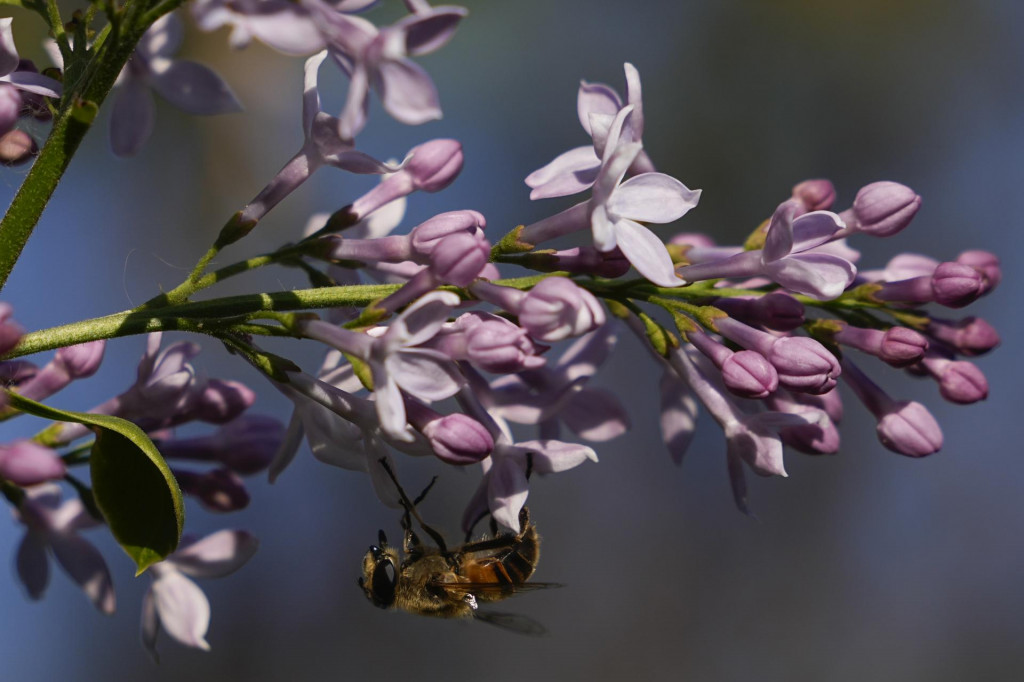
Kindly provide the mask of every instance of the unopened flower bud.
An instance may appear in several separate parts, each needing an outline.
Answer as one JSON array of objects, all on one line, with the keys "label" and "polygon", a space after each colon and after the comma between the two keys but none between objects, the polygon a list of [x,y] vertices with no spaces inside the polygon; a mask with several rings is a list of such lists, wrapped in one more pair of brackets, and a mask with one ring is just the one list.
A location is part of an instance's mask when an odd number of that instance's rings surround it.
[{"label": "unopened flower bud", "polygon": [[38,154],[38,146],[33,138],[27,133],[20,129],[13,129],[0,136],[0,164],[7,166],[16,166],[32,160]]},{"label": "unopened flower bud", "polygon": [[923,357],[929,346],[927,338],[915,331],[905,327],[895,326],[885,331],[861,328],[842,323],[842,329],[833,336],[837,342],[876,356],[894,367],[904,367],[916,363]]},{"label": "unopened flower bud", "polygon": [[473,233],[461,232],[450,235],[441,240],[430,253],[430,272],[443,283],[461,287],[465,287],[479,277],[490,256],[490,245],[484,237],[482,232]]},{"label": "unopened flower bud", "polygon": [[972,267],[952,262],[946,262],[939,265],[932,276],[932,287],[936,302],[942,305],[955,308],[964,307],[978,298],[981,294],[984,283],[984,279],[980,272]]},{"label": "unopened flower bud", "polygon": [[66,473],[66,468],[63,462],[52,449],[29,440],[18,440],[0,447],[0,478],[19,486],[30,486],[53,480],[63,478]]},{"label": "unopened flower bud", "polygon": [[241,478],[236,474],[226,469],[218,468],[202,474],[183,470],[171,470],[183,492],[196,497],[204,508],[210,511],[223,513],[241,510],[248,506],[250,497]]},{"label": "unopened flower bud", "polygon": [[923,364],[927,370],[939,383],[940,394],[948,401],[960,404],[970,404],[986,399],[988,395],[989,386],[986,378],[980,369],[972,363],[967,361],[957,361],[939,357],[929,357],[924,359]]},{"label": "unopened flower bud", "polygon": [[888,412],[879,419],[876,429],[881,443],[889,449],[900,454],[912,457],[923,457],[934,453],[941,449],[943,442],[941,428],[926,407],[915,401],[895,403]]},{"label": "unopened flower bud", "polygon": [[401,171],[409,175],[415,188],[427,192],[437,192],[447,187],[459,174],[463,166],[462,144],[453,139],[435,139],[417,146],[410,150],[411,157]]},{"label": "unopened flower bud", "polygon": [[857,222],[852,226],[857,231],[878,237],[889,237],[899,232],[908,225],[916,214],[921,204],[921,198],[910,188],[899,183],[888,181],[880,181],[865,186],[858,192],[853,203],[852,210]]},{"label": "unopened flower bud", "polygon": [[461,413],[454,413],[430,422],[423,427],[422,432],[428,438],[435,453],[439,459],[453,465],[466,465],[479,462],[489,456],[494,447],[493,439],[485,427],[477,421]]},{"label": "unopened flower bud", "polygon": [[546,347],[538,345],[529,338],[525,330],[506,319],[485,313],[467,313],[457,320],[456,325],[464,329],[464,345],[466,358],[476,366],[485,371],[501,374],[518,372],[528,369],[535,369],[545,364],[545,360],[537,354]]},{"label": "unopened flower bud", "polygon": [[998,346],[1001,340],[996,330],[987,322],[983,319],[971,316],[958,321],[950,321],[931,318],[926,331],[933,337],[947,344],[960,354],[971,356],[981,355]]},{"label": "unopened flower bud", "polygon": [[997,287],[1001,280],[1001,268],[999,258],[988,251],[980,250],[971,250],[960,253],[955,262],[972,267],[982,273],[984,281],[980,295],[986,294]]},{"label": "unopened flower bud", "polygon": [[208,423],[223,424],[233,421],[255,402],[255,393],[245,385],[239,382],[230,380],[209,379],[194,407],[195,418]]},{"label": "unopened flower bud", "polygon": [[826,179],[815,179],[802,182],[792,188],[792,197],[802,202],[807,212],[830,209],[835,201],[836,193],[832,182]]},{"label": "unopened flower bud", "polygon": [[447,212],[436,215],[413,228],[409,235],[413,251],[418,254],[428,255],[445,238],[454,234],[466,232],[473,234],[486,227],[486,221],[483,215],[476,211],[470,210],[460,210]]},{"label": "unopened flower bud", "polygon": [[565,277],[548,277],[537,284],[522,298],[518,311],[520,325],[535,339],[548,343],[582,335],[599,327],[606,321],[603,307],[592,294]]},{"label": "unopened flower bud", "polygon": [[722,377],[725,386],[733,393],[742,397],[757,399],[765,398],[777,389],[779,382],[779,378],[775,369],[764,356],[754,351],[743,350],[732,354],[724,360],[721,367]]},{"label": "unopened flower bud", "polygon": [[750,325],[759,325],[777,331],[791,331],[803,325],[805,321],[805,310],[803,304],[792,296],[782,292],[772,292],[758,298],[721,298],[714,302],[714,306],[724,311],[729,315]]},{"label": "unopened flower bud", "polygon": [[16,346],[24,332],[22,327],[10,319],[13,312],[13,307],[9,304],[4,302],[0,302],[0,354],[5,354]]},{"label": "unopened flower bud", "polygon": [[55,356],[55,362],[59,364],[71,379],[77,379],[86,378],[92,375],[98,370],[103,358],[105,347],[105,340],[97,340],[59,349]]}]

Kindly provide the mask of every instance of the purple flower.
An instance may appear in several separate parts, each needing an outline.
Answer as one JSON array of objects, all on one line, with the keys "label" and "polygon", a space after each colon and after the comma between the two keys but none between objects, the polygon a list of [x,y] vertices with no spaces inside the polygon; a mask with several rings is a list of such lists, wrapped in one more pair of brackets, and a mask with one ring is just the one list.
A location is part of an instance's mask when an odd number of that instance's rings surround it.
[{"label": "purple flower", "polygon": [[909,225],[921,206],[921,198],[912,189],[901,184],[889,181],[879,181],[868,185],[859,190],[850,209],[843,213],[843,218],[848,220],[847,227],[848,232],[859,232],[878,237],[889,237],[899,232]]},{"label": "purple flower", "polygon": [[222,530],[192,543],[186,542],[163,561],[151,566],[149,571],[154,581],[143,598],[141,628],[143,644],[156,660],[156,640],[161,629],[183,645],[206,650],[210,648],[205,638],[209,626],[210,614],[209,602],[202,590],[188,577],[205,578],[225,577],[242,567],[254,554],[258,546],[257,539],[247,532]]},{"label": "purple flower", "polygon": [[916,363],[922,358],[929,347],[927,338],[915,331],[905,327],[895,326],[884,331],[875,329],[858,328],[843,322],[837,322],[841,330],[834,335],[834,339],[838,342],[878,357],[894,367],[905,367]]},{"label": "purple flower", "polygon": [[106,341],[100,340],[59,349],[52,360],[28,381],[18,386],[20,394],[30,399],[39,401],[51,396],[64,388],[74,380],[91,376],[98,368],[102,360]]},{"label": "purple flower", "polygon": [[19,578],[32,599],[41,598],[48,584],[49,574],[48,552],[52,552],[58,564],[83,591],[98,610],[109,615],[115,611],[115,596],[109,571],[101,554],[93,545],[79,536],[77,531],[100,525],[99,521],[90,516],[78,498],[61,501],[60,489],[54,484],[45,484],[27,489],[15,516],[27,529],[17,551],[16,566]]},{"label": "purple flower", "polygon": [[375,174],[398,170],[398,167],[380,162],[366,154],[355,150],[352,136],[341,135],[338,131],[338,120],[322,111],[318,87],[318,70],[328,53],[324,51],[306,60],[304,68],[304,84],[302,114],[303,118],[304,144],[300,150],[235,218],[233,222],[240,231],[242,236],[276,205],[310,177],[321,166],[328,165],[358,174]]},{"label": "purple flower", "polygon": [[339,118],[339,135],[350,140],[361,131],[366,122],[369,90],[377,92],[386,111],[402,123],[416,125],[442,117],[437,94],[429,75],[407,57],[432,53],[448,42],[467,11],[459,7],[425,8],[400,20],[392,26],[379,29],[366,20],[338,13],[327,3],[320,0],[304,0],[304,6],[312,12],[326,38],[332,58],[351,79],[346,103]]},{"label": "purple flower", "polygon": [[161,453],[168,459],[187,459],[197,461],[213,461],[222,464],[232,471],[244,475],[250,475],[266,469],[284,437],[284,427],[277,419],[262,415],[243,415],[226,424],[212,434],[188,438],[163,440],[160,444]]},{"label": "purple flower", "polygon": [[[588,83],[582,80],[578,94],[577,109],[580,122],[584,129],[593,139],[593,144],[575,148],[558,156],[550,163],[527,176],[525,183],[532,188],[530,198],[534,200],[575,194],[591,187],[597,178],[608,142],[608,137],[614,118],[624,107],[622,100],[615,90],[606,85]],[[632,64],[626,63],[624,67],[627,85],[627,104],[632,107],[633,114],[628,118],[621,132],[622,139],[628,142],[641,142],[643,130],[643,116],[640,77],[638,72]],[[645,152],[641,150],[634,159],[627,172],[632,175],[654,171],[654,166]]]},{"label": "purple flower", "polygon": [[933,317],[929,321],[927,329],[928,334],[946,344],[959,353],[969,356],[977,356],[986,353],[1000,344],[1000,338],[997,331],[985,320],[971,316],[958,321],[951,321]]},{"label": "purple flower", "polygon": [[779,384],[791,390],[818,394],[830,391],[836,384],[836,379],[840,373],[839,362],[827,349],[814,339],[794,336],[777,336],[757,330],[731,318],[722,318],[715,321],[718,330],[722,335],[747,349],[756,351],[764,356],[775,368],[778,373]]},{"label": "purple flower", "polygon": [[16,346],[24,333],[24,329],[11,318],[13,314],[13,307],[9,304],[5,302],[0,302],[0,354],[5,354]]},{"label": "purple flower", "polygon": [[526,292],[481,281],[474,282],[470,287],[471,292],[479,298],[497,305],[519,317],[519,324],[536,340],[547,343],[558,341],[581,335],[601,326],[606,319],[604,309],[593,295],[567,278],[561,277],[548,277],[537,283],[533,288]]},{"label": "purple flower", "polygon": [[879,300],[915,304],[933,302],[952,308],[964,307],[974,301],[984,292],[985,278],[981,272],[973,267],[955,262],[945,262],[937,265],[930,273],[895,281],[888,281],[872,294]]},{"label": "purple flower", "polygon": [[[225,25],[231,26],[230,45],[236,49],[246,47],[253,38],[285,54],[296,56],[303,56],[325,49],[325,40],[312,16],[299,3],[286,0],[197,0],[192,6],[192,12],[201,31],[213,31]],[[350,5],[351,0],[341,4]]]},{"label": "purple flower", "polygon": [[794,217],[800,208],[795,201],[791,200],[780,205],[772,216],[763,250],[741,251],[720,260],[712,260],[679,268],[677,272],[679,276],[690,282],[708,279],[766,277],[788,289],[821,300],[830,300],[839,296],[853,282],[857,268],[848,260],[816,249],[832,239],[845,226],[836,214],[824,211],[816,211]]},{"label": "purple flower", "polygon": [[541,474],[562,472],[575,467],[587,460],[597,461],[597,456],[592,448],[574,443],[567,443],[555,440],[539,440],[514,443],[508,433],[502,433],[497,439],[491,456],[482,462],[483,477],[463,516],[463,529],[468,532],[482,516],[489,512],[497,522],[516,532],[520,531],[519,514],[529,494],[529,485],[527,472]]},{"label": "purple flower", "polygon": [[27,439],[20,439],[7,444],[0,445],[0,479],[4,479],[18,486],[32,486],[49,481],[63,478],[66,473],[66,467],[56,452],[49,448]]},{"label": "purple flower", "polygon": [[24,93],[53,98],[61,98],[61,85],[52,79],[24,68],[24,64],[20,58],[15,46],[12,30],[13,18],[2,18],[0,22],[0,134],[5,134],[12,129],[22,112],[24,101]]},{"label": "purple flower", "polygon": [[501,374],[518,372],[543,366],[546,360],[538,355],[544,348],[530,339],[525,330],[506,319],[486,312],[474,311],[461,315],[454,323],[446,324],[438,334],[424,345],[441,352],[454,360],[466,360],[482,370]]},{"label": "purple flower", "polygon": [[899,454],[911,457],[923,457],[937,452],[943,444],[943,435],[939,425],[925,406],[913,401],[896,401],[891,398],[853,363],[843,358],[843,374],[848,384],[867,408],[877,419],[876,431],[880,441],[885,447]]},{"label": "purple flower", "polygon": [[171,55],[178,51],[183,37],[183,28],[180,20],[175,14],[166,14],[153,24],[140,41],[132,58],[119,76],[119,89],[114,101],[110,121],[111,146],[115,155],[123,157],[135,155],[152,133],[155,117],[155,107],[151,91],[154,90],[174,106],[190,114],[211,115],[241,111],[240,104],[223,80],[207,67],[191,61],[171,59]]},{"label": "purple flower", "polygon": [[463,381],[449,358],[434,350],[418,347],[437,334],[460,299],[451,292],[431,292],[402,312],[378,337],[357,333],[318,321],[299,322],[299,329],[305,335],[357,356],[369,364],[373,376],[377,410],[382,430],[392,438],[409,441],[402,391],[427,402],[444,399],[455,394]]}]

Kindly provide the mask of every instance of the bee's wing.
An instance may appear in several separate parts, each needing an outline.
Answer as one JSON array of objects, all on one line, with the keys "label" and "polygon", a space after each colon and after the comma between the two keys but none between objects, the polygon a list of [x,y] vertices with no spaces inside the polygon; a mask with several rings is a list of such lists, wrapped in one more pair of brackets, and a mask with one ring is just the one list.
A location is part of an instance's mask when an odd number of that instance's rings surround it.
[{"label": "bee's wing", "polygon": [[546,628],[538,622],[523,615],[488,611],[473,611],[473,618],[515,633],[530,636],[542,636],[548,633]]},{"label": "bee's wing", "polygon": [[508,594],[563,587],[562,583],[544,582],[529,582],[518,584],[514,584],[490,582],[433,582],[434,586],[443,589],[447,592],[462,594],[468,593],[477,594]]}]

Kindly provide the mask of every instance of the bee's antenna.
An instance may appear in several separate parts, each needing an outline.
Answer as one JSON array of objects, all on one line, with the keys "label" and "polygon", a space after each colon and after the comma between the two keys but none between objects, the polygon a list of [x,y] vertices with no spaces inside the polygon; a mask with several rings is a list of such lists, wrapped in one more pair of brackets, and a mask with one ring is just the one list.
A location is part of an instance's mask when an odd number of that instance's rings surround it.
[{"label": "bee's antenna", "polygon": [[387,462],[386,458],[381,458],[379,462],[389,477],[395,485],[407,515],[414,517],[421,527],[434,541],[437,545],[440,551],[444,554],[448,553],[447,547],[442,536],[435,530],[424,522],[415,507],[415,504],[422,500],[426,493],[433,485],[436,480],[436,476],[416,500],[416,502],[410,501],[404,490],[399,483],[393,471]]}]

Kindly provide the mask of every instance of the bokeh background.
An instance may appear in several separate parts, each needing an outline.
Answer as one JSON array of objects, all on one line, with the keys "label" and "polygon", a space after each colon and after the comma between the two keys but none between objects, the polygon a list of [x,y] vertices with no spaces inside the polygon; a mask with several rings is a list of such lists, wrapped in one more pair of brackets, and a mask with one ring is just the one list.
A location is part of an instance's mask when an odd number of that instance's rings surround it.
[{"label": "bokeh background", "polygon": [[[433,137],[457,137],[465,145],[466,169],[451,189],[410,200],[409,225],[442,210],[474,208],[488,216],[490,238],[564,208],[569,201],[529,202],[522,178],[560,152],[585,142],[574,112],[579,78],[623,87],[622,62],[633,62],[643,77],[647,150],[660,168],[705,193],[677,229],[707,231],[724,243],[738,241],[804,178],[832,178],[845,208],[860,186],[882,178],[905,182],[925,198],[913,228],[883,243],[858,240],[869,268],[906,249],[950,260],[965,248],[987,248],[1003,258],[1003,287],[971,308],[1000,329],[1004,347],[979,361],[992,386],[988,402],[961,408],[942,403],[932,383],[878,372],[891,394],[928,403],[946,430],[944,451],[919,462],[890,453],[877,443],[871,420],[849,400],[842,452],[831,458],[787,454],[788,479],[751,480],[755,521],[735,511],[728,490],[721,433],[706,418],[682,468],[671,464],[656,427],[656,372],[629,337],[599,379],[631,407],[635,426],[627,437],[599,446],[600,462],[534,482],[529,503],[545,541],[537,579],[565,583],[564,589],[533,593],[501,606],[544,622],[550,634],[534,640],[475,623],[433,621],[376,610],[355,587],[360,558],[380,527],[398,537],[398,516],[376,501],[366,478],[319,464],[305,451],[274,486],[252,479],[250,509],[217,517],[189,503],[188,527],[198,535],[225,527],[249,528],[261,538],[260,552],[237,575],[203,583],[213,608],[209,654],[185,649],[164,636],[160,666],[152,663],[138,641],[139,601],[150,579],[133,577],[129,560],[101,533],[92,533],[114,572],[119,611],[110,619],[97,614],[64,574],[54,573],[45,600],[31,604],[13,577],[13,555],[21,530],[0,520],[0,552],[10,569],[0,582],[0,678],[99,680],[537,679],[836,680],[1012,680],[1024,678],[1024,536],[1020,338],[1022,192],[1024,7],[1018,0],[785,1],[689,0],[638,2],[466,0],[472,14],[446,49],[421,60],[440,89],[446,118],[417,128],[401,127],[376,106],[359,146],[381,158],[402,156],[410,146]],[[137,159],[115,160],[108,151],[104,121],[90,134],[3,292],[26,328],[38,329],[130,307],[179,282],[228,216],[247,202],[300,145],[301,63],[257,46],[231,53],[224,33],[191,33],[182,56],[213,63],[247,107],[245,115],[194,119],[161,104],[156,134]],[[284,203],[225,262],[293,240],[311,212],[336,210],[368,184],[328,168]],[[131,383],[141,339],[113,341],[100,375],[59,395],[55,405],[85,410]],[[422,511],[452,537],[477,473],[446,469]],[[240,378],[261,390],[258,410],[287,419],[287,404],[247,368],[209,344],[197,361],[210,375]],[[223,292],[300,286],[295,274],[284,271],[233,283]],[[41,61],[37,19],[21,12],[15,22],[19,49]],[[402,460],[402,478],[416,490],[439,470],[429,462]],[[328,105],[340,109],[345,84],[324,69]],[[309,344],[291,344],[289,352],[311,370],[319,361]],[[0,173],[0,191],[13,196],[25,169]],[[4,439],[32,425],[5,425]],[[375,17],[400,14],[391,0]]]}]

